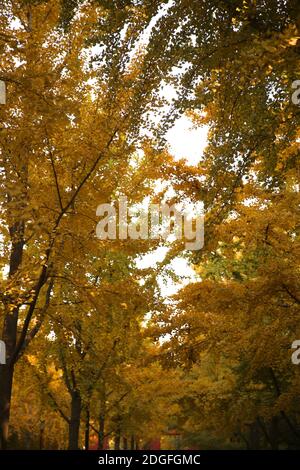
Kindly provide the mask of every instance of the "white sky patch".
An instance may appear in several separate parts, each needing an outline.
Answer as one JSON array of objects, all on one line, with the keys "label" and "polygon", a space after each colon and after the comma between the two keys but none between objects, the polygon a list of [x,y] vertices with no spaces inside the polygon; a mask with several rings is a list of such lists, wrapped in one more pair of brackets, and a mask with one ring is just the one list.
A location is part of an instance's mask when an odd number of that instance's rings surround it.
[{"label": "white sky patch", "polygon": [[54,331],[52,329],[48,335],[47,334],[47,339],[52,342],[55,341],[57,337]]},{"label": "white sky patch", "polygon": [[[161,6],[157,14],[150,21],[148,25],[144,31],[143,31],[138,40],[135,47],[133,49],[130,57],[134,57],[137,51],[142,47],[143,47],[147,46],[149,42],[152,29],[154,28],[156,24],[167,12],[174,2],[173,0],[169,0],[169,2]],[[126,30],[125,28],[125,32],[124,35],[125,37]]]},{"label": "white sky patch", "polygon": [[[178,256],[171,261],[167,267],[168,270],[172,270],[176,276],[180,277],[180,281],[176,282],[169,276],[161,273],[158,277],[158,282],[162,296],[166,298],[175,294],[186,285],[190,283],[199,281],[200,279],[186,258]],[[141,257],[136,260],[137,267],[140,269],[153,268],[164,259],[167,253],[168,249],[167,247],[158,247],[157,249]]]},{"label": "white sky patch", "polygon": [[140,269],[153,268],[155,267],[157,263],[162,262],[165,257],[168,250],[168,248],[166,247],[158,247],[158,248],[149,253],[146,254],[136,260],[137,267]]},{"label": "white sky patch", "polygon": [[184,158],[189,165],[196,165],[201,159],[203,155],[203,152],[207,144],[208,125],[206,126],[195,128],[190,120],[185,116],[178,119],[172,129],[169,130],[167,134],[167,139],[170,147],[169,150],[176,160]]},{"label": "white sky patch", "polygon": [[23,28],[24,29],[22,24],[20,20],[20,19],[15,17],[15,18],[11,20],[10,24],[10,28],[13,30],[18,30]]},{"label": "white sky patch", "polygon": [[178,257],[171,261],[169,266],[174,272],[176,275],[181,277],[180,282],[174,282],[170,277],[166,277],[158,276],[158,281],[163,297],[171,296],[175,294],[182,288],[186,285],[192,282],[199,280],[194,270],[189,263],[187,259]]}]

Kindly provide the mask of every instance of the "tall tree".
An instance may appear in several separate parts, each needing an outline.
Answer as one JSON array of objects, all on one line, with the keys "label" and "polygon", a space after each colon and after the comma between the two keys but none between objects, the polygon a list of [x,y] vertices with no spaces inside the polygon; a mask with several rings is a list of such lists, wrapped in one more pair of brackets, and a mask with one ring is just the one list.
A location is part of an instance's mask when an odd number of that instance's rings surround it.
[{"label": "tall tree", "polygon": [[[140,54],[135,57],[135,45],[139,31],[147,25],[151,13],[143,15],[133,3],[119,14],[105,2],[78,3],[66,26],[62,24],[62,3],[57,0],[46,2],[4,2],[0,17],[1,35],[1,79],[6,82],[8,90],[7,105],[1,107],[1,216],[3,252],[2,266],[8,269],[8,275],[2,279],[1,291],[3,328],[2,336],[7,348],[7,362],[1,366],[0,383],[0,423],[2,447],[6,448],[14,367],[22,352],[39,330],[50,302],[55,278],[75,247],[70,240],[70,235],[76,233],[79,241],[81,220],[90,221],[90,239],[94,236],[95,207],[104,200],[99,200],[97,187],[103,187],[102,198],[109,194],[114,186],[113,178],[108,179],[113,164],[117,176],[118,169],[129,163],[139,130],[143,125],[142,114],[151,100],[150,83],[143,89],[140,65],[142,58]],[[98,62],[91,67],[87,66],[91,44],[98,44]],[[107,16],[107,23],[102,21]]]}]

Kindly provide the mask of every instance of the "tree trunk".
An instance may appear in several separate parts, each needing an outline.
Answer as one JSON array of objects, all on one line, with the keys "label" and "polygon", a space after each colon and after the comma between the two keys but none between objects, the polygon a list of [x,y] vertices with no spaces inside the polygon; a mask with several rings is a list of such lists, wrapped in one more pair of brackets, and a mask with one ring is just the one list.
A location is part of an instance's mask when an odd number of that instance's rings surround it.
[{"label": "tree trunk", "polygon": [[130,446],[130,450],[135,450],[135,440],[134,435],[131,435]]},{"label": "tree trunk", "polygon": [[105,418],[103,414],[100,414],[99,419],[99,423],[98,442],[98,450],[103,450],[104,446],[105,434],[104,435],[105,423]]},{"label": "tree trunk", "polygon": [[116,431],[114,443],[114,450],[120,450],[121,433],[121,430],[118,428]]},{"label": "tree trunk", "polygon": [[40,422],[40,426],[39,443],[39,448],[41,451],[44,447],[44,439],[45,425],[45,421],[43,418]]},{"label": "tree trunk", "polygon": [[0,449],[4,450],[7,449],[8,441],[8,427],[9,423],[10,409],[12,390],[13,377],[14,369],[14,365],[6,364],[4,365],[0,365]]},{"label": "tree trunk", "polygon": [[[4,320],[2,338],[6,347],[6,364],[1,364],[0,367],[0,448],[4,450],[7,448],[8,440],[8,429],[10,413],[14,368],[14,363],[13,358],[16,346],[17,334],[17,326],[19,310],[19,307],[15,307],[12,312],[7,311]],[[10,271],[9,275],[10,277],[14,275],[22,261],[22,250],[19,244],[17,242],[12,250],[10,265]]]},{"label": "tree trunk", "polygon": [[123,448],[124,450],[128,450],[128,441],[126,437],[123,437]]},{"label": "tree trunk", "polygon": [[259,426],[256,420],[255,422],[251,423],[250,427],[249,436],[249,448],[252,450],[259,450],[260,448],[260,439],[261,435]]},{"label": "tree trunk", "polygon": [[78,446],[79,439],[80,421],[82,405],[80,393],[78,390],[74,390],[71,395],[72,398],[71,403],[71,416],[69,424],[69,443],[68,450],[79,450],[79,444]]},{"label": "tree trunk", "polygon": [[270,437],[271,449],[274,450],[278,450],[279,442],[279,434],[278,425],[279,423],[278,416],[273,416],[271,420],[270,427],[270,431],[269,433]]},{"label": "tree trunk", "polygon": [[[0,367],[0,449],[7,449],[8,441],[8,431],[13,381],[14,367],[14,354],[16,346],[17,334],[17,326],[19,310],[19,306],[15,306],[12,311],[9,311],[9,305],[3,305],[5,309],[5,314],[2,335],[2,340],[4,341],[6,348],[6,364],[1,364]],[[12,244],[9,265],[9,278],[12,278],[18,270],[22,263],[24,244],[24,223],[21,221],[12,225],[9,230]]]},{"label": "tree trunk", "polygon": [[86,418],[85,435],[85,450],[89,450],[89,444],[90,426],[90,414],[89,403],[86,408]]}]

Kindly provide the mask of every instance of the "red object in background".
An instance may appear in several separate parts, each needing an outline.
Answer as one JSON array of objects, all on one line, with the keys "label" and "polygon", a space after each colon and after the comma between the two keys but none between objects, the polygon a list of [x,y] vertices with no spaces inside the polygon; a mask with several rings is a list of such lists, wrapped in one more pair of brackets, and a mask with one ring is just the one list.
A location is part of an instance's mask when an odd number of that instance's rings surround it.
[{"label": "red object in background", "polygon": [[160,438],[157,438],[153,440],[149,442],[149,443],[147,447],[150,450],[161,450],[161,442]]},{"label": "red object in background", "polygon": [[[89,448],[89,450],[98,450],[98,438],[95,436],[90,439]],[[104,438],[104,443],[102,451],[103,450],[109,450],[109,440],[108,436]]]}]

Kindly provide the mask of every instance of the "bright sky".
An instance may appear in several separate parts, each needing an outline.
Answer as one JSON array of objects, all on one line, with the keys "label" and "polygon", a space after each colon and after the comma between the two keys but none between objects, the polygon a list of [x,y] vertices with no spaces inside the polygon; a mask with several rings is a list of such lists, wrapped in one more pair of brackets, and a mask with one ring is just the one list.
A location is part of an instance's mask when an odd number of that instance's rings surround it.
[{"label": "bright sky", "polygon": [[192,123],[187,117],[183,116],[177,120],[173,128],[168,132],[167,137],[170,147],[170,152],[174,155],[176,159],[185,158],[190,165],[196,165],[200,160],[207,142],[207,135],[208,129],[206,125],[200,128],[193,128]]},{"label": "bright sky", "polygon": [[[183,116],[175,123],[173,128],[168,133],[167,138],[170,148],[170,153],[177,159],[186,158],[188,165],[196,165],[201,159],[205,147],[207,143],[207,136],[208,128],[204,126],[200,128],[193,128],[192,123],[187,117]],[[170,266],[178,276],[184,276],[186,277],[176,284],[170,277],[164,280],[161,275],[158,279],[162,295],[166,297],[175,294],[178,290],[189,282],[196,280],[195,273],[187,260],[181,257],[177,257],[171,262]],[[154,266],[158,262],[162,262],[167,250],[164,246],[154,252],[144,256],[138,263],[138,267],[143,268]]]}]

